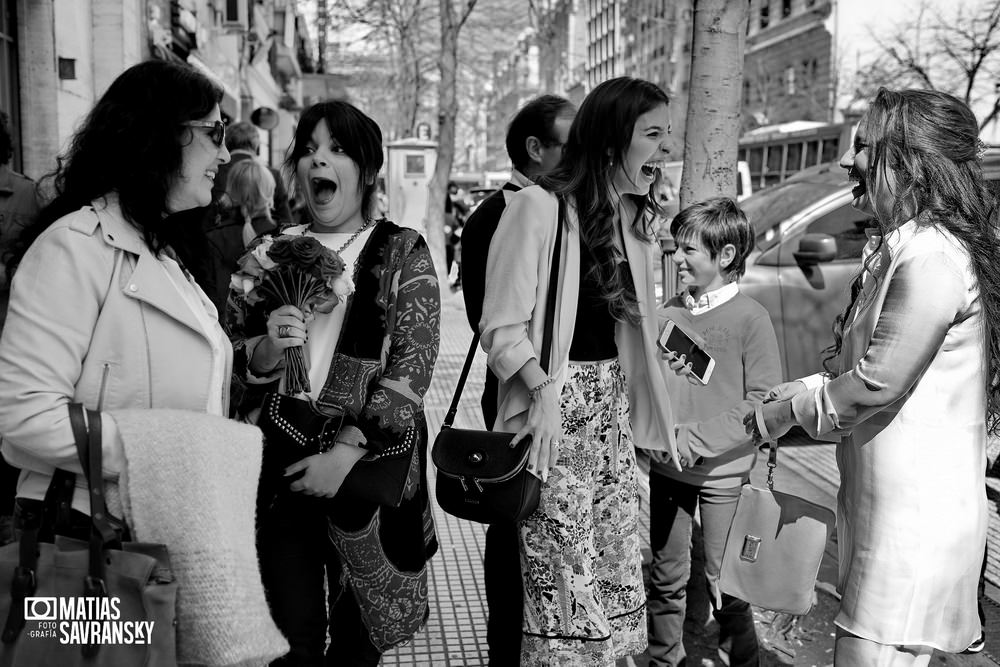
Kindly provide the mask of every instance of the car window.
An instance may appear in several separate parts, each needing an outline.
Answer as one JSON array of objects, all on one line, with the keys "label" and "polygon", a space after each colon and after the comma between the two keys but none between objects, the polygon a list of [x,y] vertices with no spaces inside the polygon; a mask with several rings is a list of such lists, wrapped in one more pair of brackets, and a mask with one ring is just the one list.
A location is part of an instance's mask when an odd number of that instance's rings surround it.
[{"label": "car window", "polygon": [[778,242],[780,224],[828,196],[844,189],[844,183],[827,183],[808,181],[782,183],[754,194],[741,202],[740,206],[745,212],[755,230],[757,247],[764,250]]},{"label": "car window", "polygon": [[866,228],[875,225],[872,217],[853,208],[849,203],[819,218],[808,226],[805,233],[820,233],[830,235],[837,241],[837,253],[835,259],[840,260],[850,259],[855,260],[860,258],[867,241]]}]

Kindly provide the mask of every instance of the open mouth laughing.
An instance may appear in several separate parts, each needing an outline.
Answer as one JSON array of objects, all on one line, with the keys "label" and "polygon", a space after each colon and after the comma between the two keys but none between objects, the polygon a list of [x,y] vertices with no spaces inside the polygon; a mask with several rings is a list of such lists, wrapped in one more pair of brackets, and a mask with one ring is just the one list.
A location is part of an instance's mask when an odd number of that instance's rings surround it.
[{"label": "open mouth laughing", "polygon": [[656,160],[654,161],[649,161],[642,165],[641,170],[643,175],[650,179],[655,179],[658,172],[662,173],[665,168],[665,160]]},{"label": "open mouth laughing", "polygon": [[322,205],[328,204],[334,197],[338,188],[337,184],[332,180],[322,177],[314,177],[310,180],[313,199],[317,204]]},{"label": "open mouth laughing", "polygon": [[853,169],[849,171],[848,176],[849,180],[856,183],[855,187],[852,190],[852,196],[856,199],[862,197],[867,193],[867,189],[865,181],[858,172]]}]

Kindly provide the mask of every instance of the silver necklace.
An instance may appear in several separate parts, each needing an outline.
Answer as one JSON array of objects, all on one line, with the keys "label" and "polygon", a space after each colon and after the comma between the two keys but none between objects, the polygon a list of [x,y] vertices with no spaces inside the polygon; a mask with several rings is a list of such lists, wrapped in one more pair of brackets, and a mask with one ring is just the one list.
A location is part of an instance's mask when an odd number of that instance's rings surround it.
[{"label": "silver necklace", "polygon": [[[375,219],[370,219],[349,237],[347,241],[338,248],[335,252],[339,255],[341,255],[345,249],[353,243],[358,237],[375,223]],[[305,228],[303,235],[307,231],[311,231],[311,225]]]}]

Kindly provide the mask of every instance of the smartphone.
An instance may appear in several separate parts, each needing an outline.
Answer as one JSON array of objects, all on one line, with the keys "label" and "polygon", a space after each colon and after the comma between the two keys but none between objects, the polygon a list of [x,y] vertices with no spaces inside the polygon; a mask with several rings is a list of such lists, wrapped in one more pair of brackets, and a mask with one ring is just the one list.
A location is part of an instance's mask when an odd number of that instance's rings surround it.
[{"label": "smartphone", "polygon": [[703,385],[707,385],[714,369],[715,361],[708,353],[704,351],[691,335],[684,331],[681,327],[668,319],[658,341],[658,345],[664,352],[673,352],[679,355],[684,355],[686,362],[691,365],[691,374]]}]

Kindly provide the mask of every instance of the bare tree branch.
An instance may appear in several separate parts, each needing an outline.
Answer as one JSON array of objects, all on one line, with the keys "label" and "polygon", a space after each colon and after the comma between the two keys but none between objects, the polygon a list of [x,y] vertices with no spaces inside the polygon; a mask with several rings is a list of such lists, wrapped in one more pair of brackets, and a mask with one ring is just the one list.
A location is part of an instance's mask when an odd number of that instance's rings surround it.
[{"label": "bare tree branch", "polygon": [[1000,118],[1000,101],[996,87],[1000,77],[1000,0],[980,0],[972,6],[962,4],[930,10],[926,0],[922,0],[916,9],[914,19],[882,32],[870,31],[881,53],[858,76],[858,95],[867,97],[880,85],[896,88],[911,85],[945,91],[956,95],[982,114],[981,128]]}]

